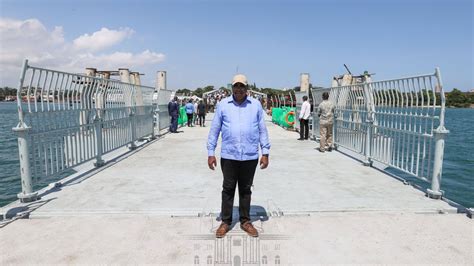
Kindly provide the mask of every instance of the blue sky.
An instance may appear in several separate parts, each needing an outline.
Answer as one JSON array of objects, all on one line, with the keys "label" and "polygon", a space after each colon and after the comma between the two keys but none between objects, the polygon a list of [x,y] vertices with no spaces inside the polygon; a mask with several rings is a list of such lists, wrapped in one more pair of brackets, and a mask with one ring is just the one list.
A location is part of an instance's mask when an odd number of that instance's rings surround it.
[{"label": "blue sky", "polygon": [[[21,58],[44,54],[31,63],[39,66],[64,69],[77,72],[86,67],[128,67],[145,73],[142,83],[153,86],[156,70],[166,70],[168,74],[168,87],[172,89],[202,87],[208,85],[225,86],[236,72],[237,68],[259,87],[281,88],[299,86],[299,73],[310,73],[312,85],[330,86],[331,77],[346,72],[342,64],[347,64],[353,73],[361,73],[365,70],[376,73],[373,80],[379,80],[434,72],[434,67],[440,67],[445,90],[450,91],[454,86],[464,91],[474,89],[473,50],[473,1],[468,0],[358,1],[130,1],[9,1],[1,0],[0,8],[3,28],[8,23],[8,30],[1,31],[0,42],[0,86],[16,85]],[[50,41],[43,45],[40,37],[30,40],[11,31],[36,31],[32,36],[47,35]],[[28,19],[34,19],[34,26],[23,26]],[[30,42],[35,47],[25,46]],[[100,36],[113,36],[105,39]]]}]

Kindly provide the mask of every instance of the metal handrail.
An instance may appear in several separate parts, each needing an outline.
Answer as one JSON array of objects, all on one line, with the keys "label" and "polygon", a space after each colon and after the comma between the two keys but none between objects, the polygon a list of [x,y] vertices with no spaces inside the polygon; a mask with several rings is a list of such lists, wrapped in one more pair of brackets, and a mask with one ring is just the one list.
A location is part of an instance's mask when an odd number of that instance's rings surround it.
[{"label": "metal handrail", "polygon": [[[320,95],[324,91],[330,91],[330,99],[335,105],[334,145],[343,147],[364,156],[364,165],[372,165],[373,160],[417,177],[423,180],[431,182],[431,188],[427,190],[428,197],[439,198],[443,195],[440,186],[444,148],[444,139],[449,131],[444,127],[445,97],[442,85],[440,70],[436,68],[435,73],[374,82],[367,81],[359,84],[312,90],[314,95]],[[315,102],[315,111],[319,104]],[[436,98],[439,94],[439,104]]]},{"label": "metal handrail", "polygon": [[155,138],[155,124],[154,117],[157,112],[156,103],[153,98],[155,88],[127,83],[85,75],[53,70],[31,66],[26,59],[23,66],[17,91],[19,123],[13,130],[18,136],[22,191],[18,196],[20,200],[24,202],[37,200],[37,194],[34,190],[39,182],[54,177],[62,176],[78,165],[95,159],[95,164],[98,168],[105,163],[102,158],[104,154],[125,146],[134,149],[137,141],[146,137]]}]

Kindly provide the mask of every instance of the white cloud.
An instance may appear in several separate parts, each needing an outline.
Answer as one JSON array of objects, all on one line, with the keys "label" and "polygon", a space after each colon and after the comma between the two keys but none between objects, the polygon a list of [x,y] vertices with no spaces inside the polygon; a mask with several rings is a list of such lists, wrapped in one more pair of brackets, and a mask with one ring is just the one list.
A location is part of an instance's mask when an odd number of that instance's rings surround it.
[{"label": "white cloud", "polygon": [[96,55],[89,53],[80,54],[70,62],[72,66],[78,66],[76,65],[94,67],[100,69],[104,69],[111,70],[109,69],[128,68],[133,69],[142,66],[146,64],[155,64],[163,61],[165,57],[163,54],[151,52],[147,50],[141,53],[137,54],[121,52],[116,52],[109,54]]},{"label": "white cloud", "polygon": [[94,67],[100,69],[114,70],[119,68],[142,69],[151,69],[150,75],[154,75],[155,69],[152,67],[166,59],[164,54],[148,50],[138,53],[111,51],[110,47],[119,44],[134,34],[133,30],[129,28],[123,28],[116,30],[103,28],[91,34],[84,34],[69,42],[64,39],[64,32],[62,27],[56,27],[51,30],[47,29],[38,19],[19,20],[4,18],[0,18],[0,86],[13,86],[17,85],[23,59],[28,58],[30,63],[35,66],[70,72],[83,72],[86,67]]},{"label": "white cloud", "polygon": [[25,54],[38,60],[49,57],[48,51],[53,51],[64,45],[63,31],[61,27],[56,27],[53,31],[49,32],[41,23],[41,22],[35,19],[30,19],[22,21],[0,18],[0,64],[13,64],[18,63],[18,58]]},{"label": "white cloud", "polygon": [[130,37],[135,32],[129,28],[125,28],[118,30],[110,30],[106,28],[103,28],[99,31],[95,32],[91,35],[85,34],[79,37],[73,41],[74,48],[81,50],[98,51],[112,46],[123,41],[125,39]]}]

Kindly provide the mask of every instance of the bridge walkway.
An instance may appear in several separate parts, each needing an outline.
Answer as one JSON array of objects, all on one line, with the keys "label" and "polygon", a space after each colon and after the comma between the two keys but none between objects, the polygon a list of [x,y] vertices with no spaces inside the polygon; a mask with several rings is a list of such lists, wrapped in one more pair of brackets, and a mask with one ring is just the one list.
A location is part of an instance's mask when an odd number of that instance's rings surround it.
[{"label": "bridge walkway", "polygon": [[[16,203],[4,207],[30,209],[29,219],[21,219],[0,228],[1,264],[32,263],[168,263],[191,264],[197,261],[205,265],[209,256],[214,264],[237,263],[242,259],[261,263],[265,255],[270,264],[279,263],[413,263],[468,264],[473,262],[473,222],[463,214],[456,214],[457,209],[443,201],[430,199],[422,192],[376,169],[363,166],[360,162],[339,152],[321,154],[315,150],[317,143],[310,141],[297,141],[297,133],[283,130],[267,121],[272,146],[269,169],[256,171],[254,181],[251,215],[260,234],[256,245],[246,245],[236,241],[256,241],[246,237],[237,224],[224,240],[214,240],[214,230],[218,227],[222,178],[220,167],[215,172],[207,168],[206,140],[209,127],[181,128],[182,134],[169,134],[111,162],[101,169],[69,178],[60,188],[53,188],[44,194],[39,202],[20,206]],[[228,243],[227,248],[221,249],[223,244]],[[237,194],[234,205],[238,205]],[[236,208],[234,218],[238,220]]]}]

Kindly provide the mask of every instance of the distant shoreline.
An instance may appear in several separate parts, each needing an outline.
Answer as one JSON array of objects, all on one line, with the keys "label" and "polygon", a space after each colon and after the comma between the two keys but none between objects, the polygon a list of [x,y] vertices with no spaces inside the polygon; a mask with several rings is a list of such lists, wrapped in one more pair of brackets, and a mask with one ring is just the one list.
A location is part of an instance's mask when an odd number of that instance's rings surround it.
[{"label": "distant shoreline", "polygon": [[474,109],[474,104],[472,104],[468,107],[460,107],[450,106],[446,106],[446,108],[453,109]]},{"label": "distant shoreline", "polygon": [[[446,106],[446,108],[453,109],[474,109],[474,104],[472,104],[468,107],[460,107],[450,106]],[[0,103],[16,103],[16,101],[0,101]]]}]

